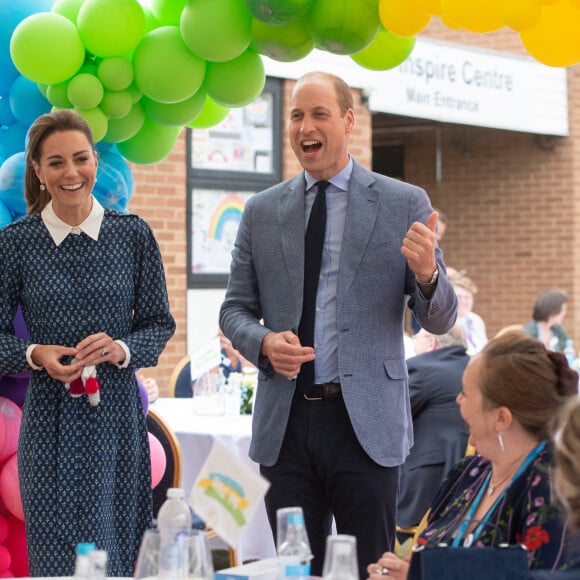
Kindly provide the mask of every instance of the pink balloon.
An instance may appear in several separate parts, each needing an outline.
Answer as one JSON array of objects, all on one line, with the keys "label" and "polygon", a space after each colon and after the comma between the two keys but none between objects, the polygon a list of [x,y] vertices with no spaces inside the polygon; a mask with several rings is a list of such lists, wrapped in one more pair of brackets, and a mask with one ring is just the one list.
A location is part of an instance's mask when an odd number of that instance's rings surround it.
[{"label": "pink balloon", "polygon": [[0,574],[6,573],[9,569],[11,565],[11,554],[5,546],[0,545]]},{"label": "pink balloon", "polygon": [[11,554],[12,560],[10,571],[16,578],[29,576],[28,557],[27,553],[25,529],[23,522],[13,517],[7,519],[9,527],[9,532],[4,544]]},{"label": "pink balloon", "polygon": [[2,544],[6,538],[8,534],[8,523],[6,518],[2,516],[0,516],[0,544]]},{"label": "pink balloon", "polygon": [[153,489],[157,486],[163,477],[166,469],[166,458],[165,451],[160,441],[152,434],[148,432],[151,461],[151,472],[152,480],[151,484]]},{"label": "pink balloon", "polygon": [[0,397],[0,464],[17,451],[18,442],[22,413],[21,409],[12,401],[4,397]]},{"label": "pink balloon", "polygon": [[18,477],[17,454],[13,454],[3,465],[0,472],[0,495],[5,505],[11,514],[17,518],[23,521],[24,517],[20,490]]}]

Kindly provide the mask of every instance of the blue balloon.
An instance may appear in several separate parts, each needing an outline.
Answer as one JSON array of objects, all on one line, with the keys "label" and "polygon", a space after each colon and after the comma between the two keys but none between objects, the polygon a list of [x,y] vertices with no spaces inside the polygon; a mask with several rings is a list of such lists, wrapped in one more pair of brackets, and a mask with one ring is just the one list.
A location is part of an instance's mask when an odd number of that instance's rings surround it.
[{"label": "blue balloon", "polygon": [[9,97],[11,109],[14,115],[23,125],[28,126],[32,125],[36,118],[43,114],[48,113],[52,107],[51,103],[43,96],[39,89],[37,84],[21,75],[13,82]]},{"label": "blue balloon", "polygon": [[129,200],[134,192],[134,175],[128,163],[118,150],[115,143],[109,151],[104,151],[99,154],[99,158],[103,159],[121,173],[125,181],[129,195]]},{"label": "blue balloon", "polygon": [[12,215],[9,209],[4,202],[0,200],[0,229],[13,222]]},{"label": "blue balloon", "polygon": [[18,122],[12,111],[10,104],[9,95],[8,94],[4,95],[0,95],[0,125],[8,126]]},{"label": "blue balloon", "polygon": [[0,3],[0,94],[8,94],[10,87],[19,74],[11,59],[10,52],[10,41],[13,31],[22,20],[31,15],[40,12],[50,12],[53,0],[2,0]]},{"label": "blue balloon", "polygon": [[23,152],[25,149],[27,127],[20,123],[18,122],[8,126],[0,128],[0,156],[7,160],[11,156],[19,152]]},{"label": "blue balloon", "polygon": [[21,216],[26,214],[27,206],[24,196],[24,178],[26,163],[24,151],[9,156],[4,162],[0,168],[0,199],[6,205],[13,216]]},{"label": "blue balloon", "polygon": [[97,180],[93,188],[93,193],[97,199],[104,207],[115,210],[125,212],[127,211],[127,205],[130,196],[127,184],[121,172],[113,166],[110,162],[103,158],[106,152],[99,155],[99,163],[97,171]]}]

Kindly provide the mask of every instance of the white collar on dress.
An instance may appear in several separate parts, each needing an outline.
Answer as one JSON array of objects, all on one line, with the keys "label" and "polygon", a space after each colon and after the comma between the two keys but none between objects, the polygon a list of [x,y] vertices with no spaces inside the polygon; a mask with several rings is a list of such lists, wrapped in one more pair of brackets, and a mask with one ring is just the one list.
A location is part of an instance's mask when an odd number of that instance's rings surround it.
[{"label": "white collar on dress", "polygon": [[86,219],[78,226],[72,227],[61,220],[55,213],[51,201],[47,205],[41,213],[41,217],[53,240],[58,247],[70,233],[77,235],[83,232],[97,242],[104,213],[104,209],[94,196],[92,208]]}]

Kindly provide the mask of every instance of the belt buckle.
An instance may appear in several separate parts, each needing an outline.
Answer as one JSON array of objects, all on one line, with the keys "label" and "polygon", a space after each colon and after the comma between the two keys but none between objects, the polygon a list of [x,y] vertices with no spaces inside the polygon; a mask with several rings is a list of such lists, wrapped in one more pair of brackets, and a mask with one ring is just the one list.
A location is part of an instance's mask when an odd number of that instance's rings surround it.
[{"label": "belt buckle", "polygon": [[312,401],[318,401],[323,400],[323,397],[309,397],[305,392],[303,395],[305,400]]}]

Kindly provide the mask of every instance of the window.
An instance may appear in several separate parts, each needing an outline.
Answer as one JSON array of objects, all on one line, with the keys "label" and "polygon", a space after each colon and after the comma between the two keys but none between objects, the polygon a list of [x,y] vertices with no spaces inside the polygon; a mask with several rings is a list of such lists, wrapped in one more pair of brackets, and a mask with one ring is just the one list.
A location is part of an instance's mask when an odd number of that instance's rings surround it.
[{"label": "window", "polygon": [[227,117],[219,124],[208,129],[187,129],[187,168],[188,288],[220,288],[226,286],[233,246],[246,201],[254,194],[281,181],[281,83],[280,79],[268,79],[260,97],[245,107],[231,109]]}]

